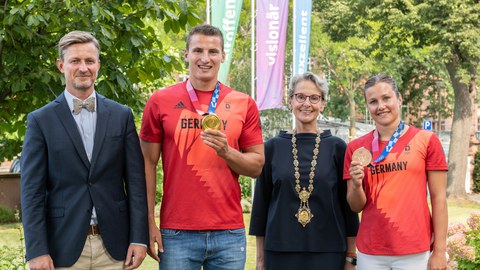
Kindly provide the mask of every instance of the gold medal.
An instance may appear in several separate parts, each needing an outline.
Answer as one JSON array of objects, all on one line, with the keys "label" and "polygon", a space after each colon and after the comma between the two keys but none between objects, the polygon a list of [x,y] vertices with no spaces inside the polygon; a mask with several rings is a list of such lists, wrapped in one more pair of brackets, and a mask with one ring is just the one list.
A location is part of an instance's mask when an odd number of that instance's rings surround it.
[{"label": "gold medal", "polygon": [[352,155],[352,160],[360,162],[362,166],[366,166],[369,165],[372,159],[372,155],[371,155],[370,151],[363,147],[359,147],[361,148],[356,149]]},{"label": "gold medal", "polygon": [[221,128],[221,121],[219,117],[217,115],[213,114],[209,114],[205,116],[204,117],[202,120],[202,129],[205,130],[209,129],[216,130],[220,130]]},{"label": "gold medal", "polygon": [[314,215],[311,213],[310,209],[304,206],[300,208],[299,207],[297,214],[295,215],[297,218],[299,223],[301,223],[304,228],[309,222],[310,222]]}]

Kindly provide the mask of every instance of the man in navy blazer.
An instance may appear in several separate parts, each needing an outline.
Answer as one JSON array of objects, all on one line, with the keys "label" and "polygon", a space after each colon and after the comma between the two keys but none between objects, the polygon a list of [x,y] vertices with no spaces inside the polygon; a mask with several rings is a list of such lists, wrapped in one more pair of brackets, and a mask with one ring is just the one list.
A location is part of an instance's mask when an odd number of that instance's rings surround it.
[{"label": "man in navy blazer", "polygon": [[60,57],[57,61],[57,67],[64,74],[66,86],[65,91],[49,104],[29,114],[21,159],[21,204],[26,246],[26,256],[30,269],[88,269],[136,269],[146,256],[146,247],[149,241],[144,163],[132,112],[129,108],[104,97],[95,92],[94,85],[100,66],[100,47],[98,41],[88,32],[72,31],[60,39],[58,47]]}]

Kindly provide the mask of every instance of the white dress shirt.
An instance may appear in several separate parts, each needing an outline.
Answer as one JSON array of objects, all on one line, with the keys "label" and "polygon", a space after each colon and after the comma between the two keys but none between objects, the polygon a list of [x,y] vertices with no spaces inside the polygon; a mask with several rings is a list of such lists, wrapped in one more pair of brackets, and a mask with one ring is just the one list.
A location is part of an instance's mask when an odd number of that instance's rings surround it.
[{"label": "white dress shirt", "polygon": [[[93,151],[94,143],[94,139],[96,127],[97,113],[97,99],[95,98],[95,111],[91,112],[86,109],[82,109],[79,114],[74,114],[73,100],[78,98],[74,97],[71,93],[65,90],[65,97],[73,117],[77,125],[78,130],[82,139],[83,144],[89,161],[91,161]],[[92,210],[92,215],[90,223],[91,225],[98,224],[95,208],[94,206]],[[91,95],[86,98],[92,97],[97,97],[94,90]]]}]

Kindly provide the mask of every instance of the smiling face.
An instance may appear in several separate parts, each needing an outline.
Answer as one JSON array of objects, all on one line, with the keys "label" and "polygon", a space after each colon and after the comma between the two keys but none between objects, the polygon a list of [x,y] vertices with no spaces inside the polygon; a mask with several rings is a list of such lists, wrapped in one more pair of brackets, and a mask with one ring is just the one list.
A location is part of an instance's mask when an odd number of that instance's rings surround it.
[{"label": "smiling face", "polygon": [[371,115],[377,126],[386,127],[394,127],[396,128],[400,120],[400,108],[402,101],[401,95],[396,93],[393,89],[392,85],[384,82],[379,82],[365,90],[365,98],[368,109]]},{"label": "smiling face", "polygon": [[189,65],[190,80],[193,86],[198,90],[212,90],[215,86],[221,63],[223,63],[225,59],[225,53],[222,49],[222,41],[220,37],[216,36],[210,36],[199,34],[194,34],[190,39],[189,48],[185,51],[184,56]]},{"label": "smiling face", "polygon": [[[293,92],[293,96],[289,97],[289,104],[291,108],[295,118],[295,127],[297,130],[297,132],[316,132],[317,128],[317,119],[319,114],[323,112],[326,102],[323,97],[322,93],[317,87],[315,83],[309,80],[304,80],[297,83]],[[311,103],[311,98],[307,98],[303,103],[297,100],[300,100],[299,96],[310,96],[315,95],[322,96],[319,102],[315,104]]]},{"label": "smiling face", "polygon": [[95,80],[96,80],[100,66],[99,55],[98,50],[94,44],[90,42],[91,43],[81,43],[73,44],[64,50],[63,58],[57,60],[57,68],[64,74],[66,85],[66,89],[75,96],[80,97],[88,97],[93,92]]}]

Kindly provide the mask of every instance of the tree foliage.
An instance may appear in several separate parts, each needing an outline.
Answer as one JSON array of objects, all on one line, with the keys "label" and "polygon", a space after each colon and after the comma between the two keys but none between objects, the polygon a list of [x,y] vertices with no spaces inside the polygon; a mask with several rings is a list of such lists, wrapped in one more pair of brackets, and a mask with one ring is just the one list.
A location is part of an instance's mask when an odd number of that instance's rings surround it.
[{"label": "tree foliage", "polygon": [[[326,24],[325,28],[332,38],[338,41],[343,41],[351,37],[361,37],[372,41],[369,54],[379,61],[400,67],[392,69],[401,77],[401,87],[414,97],[422,95],[426,97],[436,97],[423,90],[428,89],[439,92],[439,89],[451,87],[454,93],[454,113],[449,154],[448,191],[451,196],[465,196],[464,183],[465,179],[469,140],[472,134],[474,105],[476,94],[476,83],[480,53],[480,3],[475,0],[387,0],[383,1],[373,0],[352,0],[334,1],[328,0],[316,3],[316,7],[325,9]],[[438,102],[433,104],[432,108],[439,109]],[[412,101],[424,100],[412,98]]]},{"label": "tree foliage", "polygon": [[480,193],[480,152],[477,152],[474,156],[474,163],[473,178],[473,189],[472,187],[473,192]]},{"label": "tree foliage", "polygon": [[188,26],[193,26],[201,22],[192,1],[182,0],[177,1],[165,0],[129,0],[93,1],[69,0],[65,1],[47,0],[42,1],[26,0],[8,1],[0,1],[0,131],[0,160],[4,158],[10,159],[21,151],[21,144],[25,130],[25,121],[27,113],[48,103],[64,90],[62,74],[56,68],[55,61],[58,57],[56,45],[62,36],[71,30],[82,30],[92,32],[101,44],[101,68],[95,89],[101,94],[128,105],[137,113],[141,112],[149,89],[160,85],[170,78],[172,73],[183,68],[183,64],[176,51],[165,44],[168,35],[179,35],[184,32]]},{"label": "tree foliage", "polygon": [[[325,114],[342,120],[343,121],[350,119],[349,138],[351,139],[356,137],[356,119],[366,120],[362,108],[364,108],[363,85],[369,75],[379,69],[369,57],[366,50],[370,42],[364,38],[354,37],[349,38],[344,41],[335,41],[325,32],[316,31],[311,38],[311,62],[313,62],[312,71],[318,74],[323,74],[328,78],[330,91],[329,100]],[[321,12],[315,11],[312,17],[312,29],[321,29],[325,22]]]}]

